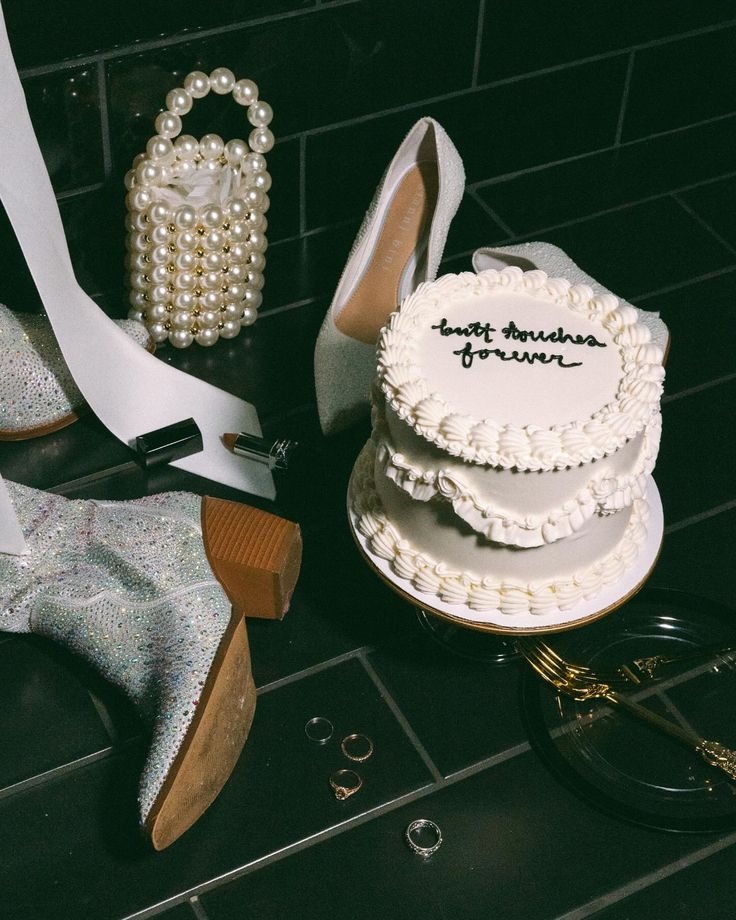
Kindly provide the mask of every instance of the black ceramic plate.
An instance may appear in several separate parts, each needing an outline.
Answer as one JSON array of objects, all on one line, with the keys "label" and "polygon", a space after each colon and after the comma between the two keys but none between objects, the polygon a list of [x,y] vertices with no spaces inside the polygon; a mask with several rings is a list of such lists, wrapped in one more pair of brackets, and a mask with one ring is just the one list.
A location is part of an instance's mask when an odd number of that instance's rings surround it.
[{"label": "black ceramic plate", "polygon": [[[647,726],[625,712],[599,700],[579,701],[557,693],[530,669],[522,682],[524,711],[532,745],[559,779],[592,805],[615,816],[641,825],[679,832],[720,832],[736,827],[736,781],[702,760],[699,754]],[[646,589],[609,617],[578,630],[545,637],[548,643],[568,660],[595,668],[609,668],[649,655],[676,656],[736,644],[736,611],[700,597],[662,589]],[[662,678],[638,690],[637,700],[661,715],[694,729],[700,736],[736,750],[736,653],[713,656],[709,653],[663,672]]]}]

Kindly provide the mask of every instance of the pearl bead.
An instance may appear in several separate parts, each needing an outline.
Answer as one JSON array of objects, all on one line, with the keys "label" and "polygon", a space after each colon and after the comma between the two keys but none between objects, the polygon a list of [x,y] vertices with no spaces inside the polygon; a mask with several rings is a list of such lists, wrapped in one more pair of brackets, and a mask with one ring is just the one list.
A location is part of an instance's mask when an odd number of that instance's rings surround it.
[{"label": "pearl bead", "polygon": [[189,230],[195,226],[197,219],[197,214],[194,208],[189,205],[182,205],[174,212],[174,225],[181,230]]},{"label": "pearl bead", "polygon": [[218,271],[205,272],[205,273],[199,277],[199,285],[202,289],[207,291],[220,290],[222,283],[222,274]]},{"label": "pearl bead", "polygon": [[149,248],[149,238],[146,233],[140,232],[131,237],[130,242],[131,250],[135,252],[147,252]]},{"label": "pearl bead", "polygon": [[223,300],[222,294],[219,291],[211,290],[205,293],[201,299],[201,302],[206,311],[218,311],[222,308]]},{"label": "pearl bead", "polygon": [[247,224],[250,229],[257,229],[264,232],[264,227],[267,223],[265,216],[259,211],[255,209],[249,211],[247,217]]},{"label": "pearl bead", "polygon": [[151,282],[157,285],[166,285],[168,282],[168,276],[169,274],[167,264],[158,264],[149,273],[149,275]]},{"label": "pearl bead", "polygon": [[174,177],[181,179],[191,179],[196,172],[196,167],[194,162],[190,160],[177,160],[172,166]]},{"label": "pearl bead", "polygon": [[220,157],[224,150],[224,141],[219,135],[212,133],[208,133],[203,136],[200,141],[200,151],[203,157],[208,160],[216,159]]},{"label": "pearl bead", "polygon": [[136,230],[141,231],[147,229],[149,222],[147,212],[141,212],[136,214],[133,220],[133,223]]},{"label": "pearl bead", "polygon": [[262,202],[261,211],[265,214],[269,210],[270,206],[270,199],[268,195],[264,193]]},{"label": "pearl bead", "polygon": [[195,269],[197,260],[191,251],[185,251],[178,254],[175,260],[175,265],[179,270],[192,271]]},{"label": "pearl bead", "polygon": [[257,252],[264,252],[267,247],[267,240],[264,234],[260,231],[256,229],[252,229],[249,234],[249,239],[248,241],[251,248]]},{"label": "pearl bead", "polygon": [[219,157],[212,159],[204,159],[199,165],[199,169],[202,174],[208,174],[220,176],[221,168]]},{"label": "pearl bead", "polygon": [[241,163],[247,155],[249,149],[247,144],[243,139],[236,138],[229,141],[225,144],[224,153],[227,160],[231,165],[236,165]]},{"label": "pearl bead", "polygon": [[187,228],[177,235],[175,239],[175,244],[178,249],[189,251],[194,250],[198,244],[197,235]]},{"label": "pearl bead", "polygon": [[266,261],[265,257],[262,252],[252,251],[249,256],[248,264],[254,271],[262,272],[265,267]]},{"label": "pearl bead", "polygon": [[254,174],[252,179],[254,187],[264,192],[268,192],[272,185],[272,180],[270,174],[265,171],[263,172],[259,172]]},{"label": "pearl bead", "polygon": [[232,263],[244,263],[248,257],[249,253],[249,250],[246,244],[238,242],[230,246],[230,259]]},{"label": "pearl bead", "polygon": [[261,153],[267,153],[273,148],[275,141],[273,133],[266,127],[260,127],[254,129],[249,136],[249,144],[254,151]]},{"label": "pearl bead", "polygon": [[261,190],[251,187],[244,192],[244,199],[250,210],[251,209],[262,209],[264,194]]},{"label": "pearl bead", "polygon": [[147,322],[162,322],[167,318],[168,312],[165,303],[154,303],[156,304],[149,305],[146,311],[146,318]]},{"label": "pearl bead", "polygon": [[227,320],[219,331],[220,337],[227,339],[231,339],[238,335],[240,328],[240,322],[235,320]]},{"label": "pearl bead", "polygon": [[145,153],[138,153],[134,158],[132,162],[132,169],[135,170],[138,165],[146,159]]},{"label": "pearl bead", "polygon": [[150,256],[151,260],[155,265],[159,265],[167,263],[169,259],[170,253],[167,245],[163,244],[157,246],[151,251]]},{"label": "pearl bead", "polygon": [[184,88],[194,99],[202,98],[210,92],[211,85],[208,75],[201,71],[193,71],[187,75],[184,81]]},{"label": "pearl bead", "polygon": [[134,272],[146,273],[151,263],[150,258],[147,252],[140,252],[133,256],[129,255],[127,259],[127,267]]},{"label": "pearl bead", "polygon": [[245,202],[240,198],[232,198],[226,204],[226,209],[229,216],[234,220],[241,220],[247,215],[247,207]]},{"label": "pearl bead", "polygon": [[243,310],[243,314],[239,324],[244,327],[249,326],[255,323],[258,317],[257,310],[250,306],[246,306]]},{"label": "pearl bead", "polygon": [[215,228],[209,230],[204,236],[203,240],[205,249],[210,250],[220,250],[226,243],[226,237],[224,232],[219,229]]},{"label": "pearl bead", "polygon": [[180,116],[187,114],[191,110],[193,103],[193,99],[191,94],[184,88],[174,88],[166,95],[166,106],[169,111]]},{"label": "pearl bead", "polygon": [[160,343],[164,341],[168,338],[168,332],[163,323],[153,323],[147,326],[149,334],[155,343]]},{"label": "pearl bead", "polygon": [[135,185],[135,170],[131,168],[125,173],[124,180],[124,185],[127,190],[131,190]]},{"label": "pearl bead", "polygon": [[246,294],[244,298],[245,306],[257,310],[262,303],[263,298],[261,292],[250,287],[246,289]]},{"label": "pearl bead", "polygon": [[145,160],[136,167],[136,183],[143,186],[151,186],[160,182],[161,171],[159,166],[149,160]]},{"label": "pearl bead", "polygon": [[231,242],[239,242],[244,241],[247,239],[249,232],[247,226],[243,221],[236,224],[231,224],[229,232]]},{"label": "pearl bead", "polygon": [[219,311],[207,310],[203,310],[198,318],[198,323],[201,328],[216,328],[220,320]]},{"label": "pearl bead", "polygon": [[155,130],[161,135],[166,138],[174,138],[182,131],[182,122],[179,115],[170,111],[164,111],[157,116],[154,122]]},{"label": "pearl bead", "polygon": [[218,329],[212,328],[199,329],[199,331],[195,337],[195,341],[200,345],[207,347],[214,345],[219,340],[219,333]]},{"label": "pearl bead", "polygon": [[232,86],[232,93],[233,97],[238,104],[245,106],[249,106],[258,99],[258,88],[254,81],[247,79],[240,79]]},{"label": "pearl bead", "polygon": [[247,271],[245,279],[245,283],[250,287],[254,288],[259,291],[264,287],[265,281],[264,277],[262,273],[252,269]]},{"label": "pearl bead", "polygon": [[169,341],[175,348],[185,348],[192,344],[194,337],[188,330],[182,329],[173,329],[168,336]]},{"label": "pearl bead", "polygon": [[266,159],[261,153],[252,152],[247,155],[244,164],[244,168],[250,172],[257,172],[266,170],[267,166]]},{"label": "pearl bead", "polygon": [[148,188],[143,187],[141,188],[135,188],[126,195],[126,204],[129,209],[136,211],[144,211],[149,207],[153,200],[153,192]]},{"label": "pearl bead", "polygon": [[143,313],[139,310],[132,309],[128,311],[127,318],[134,321],[141,322],[143,321]]},{"label": "pearl bead", "polygon": [[198,304],[198,299],[192,291],[186,290],[176,294],[173,300],[174,307],[179,310],[188,311],[195,309]]},{"label": "pearl bead", "polygon": [[225,263],[224,255],[218,251],[209,251],[202,261],[202,267],[209,271],[220,271]]},{"label": "pearl bead", "polygon": [[243,309],[239,303],[229,302],[224,305],[222,313],[226,320],[240,320]]},{"label": "pearl bead", "polygon": [[149,157],[154,160],[165,163],[172,162],[175,156],[173,143],[168,136],[157,134],[150,138],[146,146],[146,151]]},{"label": "pearl bead", "polygon": [[129,302],[133,310],[138,311],[145,309],[147,305],[144,292],[138,291],[131,291],[129,295]]},{"label": "pearl bead", "polygon": [[162,224],[158,224],[151,229],[150,233],[150,237],[154,245],[168,244],[171,234],[168,228],[168,225]]},{"label": "pearl bead", "polygon": [[204,226],[211,229],[221,226],[224,221],[224,211],[219,207],[213,205],[204,209],[201,215],[201,219]]},{"label": "pearl bead", "polygon": [[158,284],[148,289],[148,294],[149,300],[153,303],[165,303],[169,301],[170,293],[167,286],[162,284]]},{"label": "pearl bead", "polygon": [[184,329],[188,330],[191,328],[193,316],[189,311],[183,310],[175,310],[171,316],[171,324],[174,329]]},{"label": "pearl bead", "polygon": [[212,71],[209,77],[210,85],[212,89],[215,93],[223,95],[232,92],[235,82],[235,75],[229,68],[223,67],[218,67]]},{"label": "pearl bead", "polygon": [[178,157],[183,160],[193,160],[195,156],[199,153],[199,144],[196,138],[191,135],[180,135],[174,142],[174,149]]},{"label": "pearl bead", "polygon": [[243,299],[245,295],[246,287],[241,283],[228,284],[228,298],[233,301],[237,302]]},{"label": "pearl bead", "polygon": [[171,166],[164,164],[160,165],[160,185],[165,186],[170,184],[173,176],[173,171]]},{"label": "pearl bead", "polygon": [[241,264],[232,264],[229,269],[228,276],[228,281],[237,283],[245,280],[247,270],[245,265]]},{"label": "pearl bead", "polygon": [[174,287],[178,290],[192,290],[196,285],[196,279],[194,274],[190,272],[180,272],[175,274],[173,279]]},{"label": "pearl bead", "polygon": [[152,224],[162,224],[168,221],[170,217],[170,213],[168,207],[161,202],[154,202],[149,208],[147,212],[149,220]]},{"label": "pearl bead", "polygon": [[271,107],[268,103],[261,100],[253,103],[248,107],[247,116],[249,122],[254,126],[258,128],[268,126],[272,120],[273,116],[273,111]]}]

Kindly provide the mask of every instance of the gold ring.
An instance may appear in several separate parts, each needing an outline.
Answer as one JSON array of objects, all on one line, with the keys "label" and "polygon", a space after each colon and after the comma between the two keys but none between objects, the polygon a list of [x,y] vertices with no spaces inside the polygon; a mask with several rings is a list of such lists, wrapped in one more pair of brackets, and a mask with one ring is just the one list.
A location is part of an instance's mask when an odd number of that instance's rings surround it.
[{"label": "gold ring", "polygon": [[[372,755],[374,751],[374,745],[370,738],[361,733],[354,733],[343,738],[340,745],[342,753],[350,760],[356,762],[363,762],[369,759]],[[353,750],[356,746],[356,741],[358,750]]]},{"label": "gold ring", "polygon": [[329,783],[334,793],[335,797],[338,801],[343,801],[352,796],[362,788],[363,782],[361,777],[355,771],[347,769],[339,769],[330,776]]},{"label": "gold ring", "polygon": [[442,843],[442,834],[438,824],[428,819],[416,819],[408,826],[405,832],[405,837],[410,848],[417,854],[425,858],[429,857],[439,849]]}]

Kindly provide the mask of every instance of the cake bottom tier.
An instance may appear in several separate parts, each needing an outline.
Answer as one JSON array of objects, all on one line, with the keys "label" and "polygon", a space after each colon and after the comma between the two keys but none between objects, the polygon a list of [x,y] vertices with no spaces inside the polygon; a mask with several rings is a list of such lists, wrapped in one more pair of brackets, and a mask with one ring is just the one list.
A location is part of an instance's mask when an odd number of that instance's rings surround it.
[{"label": "cake bottom tier", "polygon": [[580,600],[593,598],[603,586],[619,580],[636,559],[646,539],[647,501],[639,498],[630,507],[615,514],[594,518],[572,537],[542,547],[515,549],[486,541],[450,513],[442,502],[416,502],[384,476],[375,478],[375,446],[369,440],[357,461],[351,483],[350,500],[359,530],[372,553],[388,562],[395,575],[410,582],[414,589],[449,604],[467,605],[472,611],[495,611],[511,615],[521,613],[542,614],[569,610]]}]

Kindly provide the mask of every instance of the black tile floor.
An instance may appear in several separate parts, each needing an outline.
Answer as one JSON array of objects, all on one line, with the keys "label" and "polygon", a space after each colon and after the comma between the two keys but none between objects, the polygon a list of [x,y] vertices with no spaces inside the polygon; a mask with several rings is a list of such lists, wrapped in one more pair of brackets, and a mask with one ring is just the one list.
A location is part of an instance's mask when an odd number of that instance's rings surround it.
[{"label": "black tile floor", "polygon": [[[452,654],[421,627],[413,611],[377,580],[357,556],[344,518],[345,488],[353,461],[369,430],[365,424],[325,442],[316,425],[311,361],[314,338],[355,228],[352,221],[323,234],[273,247],[269,280],[282,302],[308,297],[308,305],[263,316],[255,327],[210,351],[160,351],[158,357],[255,401],[267,430],[301,440],[301,461],[280,483],[278,501],[261,504],[300,522],[305,542],[304,568],[291,610],[284,621],[248,624],[259,697],[254,727],[240,763],[217,801],[191,831],[163,853],[152,853],[137,834],[135,794],[146,738],[133,710],[89,669],[45,641],[0,635],[0,916],[20,920],[117,920],[161,916],[171,920],[215,920],[299,917],[576,920],[588,917],[728,917],[736,856],[736,832],[680,835],[631,825],[590,807],[552,775],[530,745],[520,697],[521,663],[493,664],[474,654]],[[515,200],[521,179],[470,191],[453,230],[445,269],[469,270],[471,248],[546,228],[544,238],[563,246],[591,275],[648,310],[659,310],[674,334],[663,409],[664,435],[656,476],[665,507],[666,536],[650,585],[681,589],[730,605],[736,586],[733,557],[736,504],[734,473],[736,226],[724,203],[733,198],[734,178],[713,173],[715,158],[693,185],[673,166],[669,186],[611,173],[609,186],[596,188],[594,162],[549,172],[550,187],[537,210]],[[0,469],[6,477],[78,497],[127,498],[172,487],[238,498],[235,493],[170,468],[145,476],[91,416],[64,431],[32,442],[0,445]],[[363,767],[365,789],[344,803],[335,802],[326,780],[343,761],[337,741],[352,730],[371,735],[376,753]],[[445,835],[441,851],[425,862],[408,851],[401,836],[410,819],[424,816],[437,820]],[[336,736],[321,748],[304,737],[304,723],[315,714],[332,719]],[[571,175],[584,185],[576,205],[554,206]]]}]

